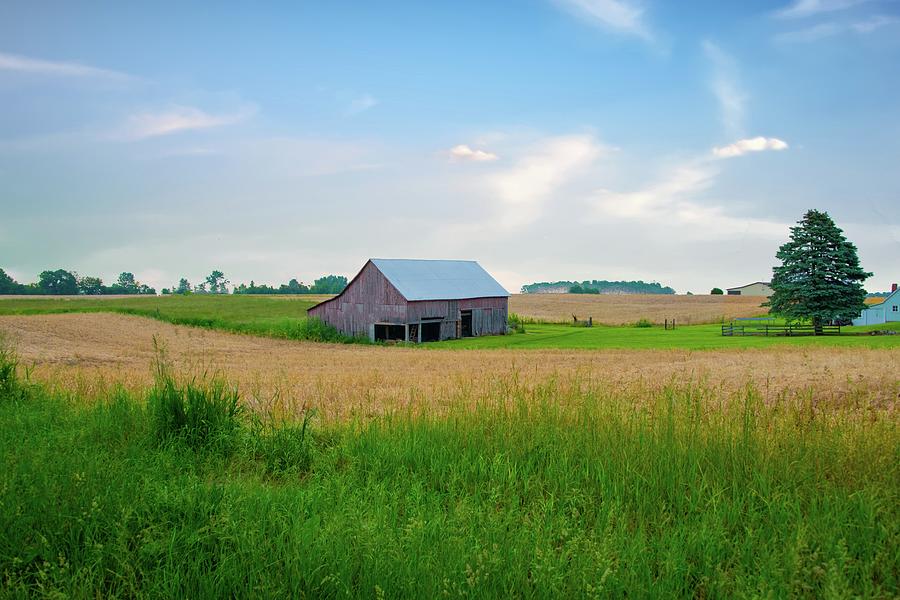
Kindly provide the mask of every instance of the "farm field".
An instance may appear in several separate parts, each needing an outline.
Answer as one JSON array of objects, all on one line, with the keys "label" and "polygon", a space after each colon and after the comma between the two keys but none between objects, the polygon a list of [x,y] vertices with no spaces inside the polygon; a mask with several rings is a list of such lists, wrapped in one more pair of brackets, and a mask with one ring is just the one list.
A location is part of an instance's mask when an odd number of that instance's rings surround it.
[{"label": "farm field", "polygon": [[224,596],[544,597],[654,595],[670,597],[829,596],[895,597],[900,589],[900,431],[896,407],[900,396],[900,336],[801,338],[722,338],[717,325],[684,326],[677,329],[529,324],[526,333],[411,346],[302,342],[308,298],[199,297],[0,301],[0,337],[17,352],[0,351],[0,532],[0,595],[205,597]]},{"label": "farm field", "polygon": [[[612,387],[657,391],[669,383],[704,383],[730,393],[742,391],[749,382],[757,386],[768,399],[788,390],[805,390],[832,398],[846,398],[866,390],[885,401],[895,399],[900,390],[900,346],[886,348],[771,345],[767,348],[704,350],[667,349],[586,351],[577,349],[505,348],[454,350],[451,344],[404,347],[310,343],[234,334],[170,324],[133,316],[94,313],[27,316],[0,316],[0,333],[17,346],[24,363],[33,367],[32,377],[62,391],[75,391],[86,397],[99,396],[118,384],[138,391],[151,383],[155,338],[181,373],[219,372],[240,387],[253,406],[268,407],[280,414],[297,414],[305,406],[314,406],[331,421],[413,407],[439,413],[458,401],[459,391],[487,390],[498,381],[516,381],[531,388],[552,379],[574,386],[600,381]],[[527,335],[509,335],[507,339],[526,339]]]},{"label": "farm field", "polygon": [[[329,340],[327,333],[307,326],[306,310],[317,301],[304,296],[212,296],[195,295],[183,297],[132,297],[107,300],[44,298],[20,299],[13,297],[0,298],[0,316],[107,312],[148,317],[170,323],[278,338],[301,340]],[[592,328],[576,328],[564,324],[544,323],[528,323],[525,334],[462,339],[430,344],[429,348],[476,349],[505,348],[529,349],[544,348],[581,349],[638,349],[669,348],[698,350],[799,345],[890,347],[900,346],[900,336],[861,336],[853,335],[785,338],[769,337],[721,337],[719,324],[679,326],[673,331],[666,331],[661,327],[638,328],[631,326],[596,326]],[[565,305],[568,296],[547,294],[543,303],[559,302]],[[690,300],[697,298],[697,315],[702,315],[708,304],[699,296],[684,297]],[[848,326],[846,333],[851,334],[867,330]],[[640,309],[634,309],[632,314],[641,314]],[[682,303],[685,311],[691,303]]]},{"label": "farm field", "polygon": [[[5,473],[0,490],[0,591],[11,596],[223,596],[546,597],[663,596],[667,597],[828,596],[894,597],[900,589],[900,436],[896,410],[900,384],[900,350],[809,346],[737,350],[465,350],[324,344],[239,335],[118,313],[0,316],[0,331],[18,350],[20,366],[8,352],[0,356],[0,455]],[[162,369],[153,369],[157,345],[166,348]]]},{"label": "farm field", "polygon": [[632,324],[641,319],[646,319],[653,323],[661,324],[667,319],[684,325],[714,323],[740,317],[753,317],[767,314],[767,309],[761,306],[765,298],[745,296],[632,294],[627,295],[555,294],[517,294],[510,297],[509,311],[529,319],[552,322],[571,322],[574,314],[582,321],[592,316],[594,323],[610,325]]}]

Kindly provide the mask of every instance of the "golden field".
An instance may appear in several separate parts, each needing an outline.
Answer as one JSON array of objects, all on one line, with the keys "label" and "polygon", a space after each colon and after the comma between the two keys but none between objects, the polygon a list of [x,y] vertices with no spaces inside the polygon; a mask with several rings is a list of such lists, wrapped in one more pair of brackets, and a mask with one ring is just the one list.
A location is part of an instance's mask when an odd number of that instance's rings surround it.
[{"label": "golden field", "polygon": [[768,402],[797,394],[812,394],[821,405],[851,403],[863,396],[892,411],[900,393],[900,349],[797,347],[711,351],[665,350],[463,350],[322,344],[247,336],[174,325],[140,317],[94,313],[0,317],[0,334],[15,345],[24,365],[32,366],[32,377],[55,387],[98,396],[117,383],[136,391],[151,382],[155,338],[164,348],[173,366],[181,373],[218,372],[239,385],[248,401],[258,409],[289,415],[314,406],[325,419],[342,419],[408,408],[440,413],[463,397],[476,400],[511,382],[537,389],[549,382],[562,386],[599,386],[626,391],[657,390],[669,384],[702,383],[706,389],[739,394],[752,382]]},{"label": "golden field", "polygon": [[762,297],[715,295],[667,295],[647,294],[615,295],[565,294],[516,294],[511,296],[509,308],[510,312],[535,320],[555,322],[570,322],[574,314],[582,321],[592,316],[594,322],[611,325],[620,325],[633,323],[643,318],[655,323],[663,323],[667,318],[683,325],[713,323],[734,318],[759,316],[768,312],[761,304],[767,299]]}]

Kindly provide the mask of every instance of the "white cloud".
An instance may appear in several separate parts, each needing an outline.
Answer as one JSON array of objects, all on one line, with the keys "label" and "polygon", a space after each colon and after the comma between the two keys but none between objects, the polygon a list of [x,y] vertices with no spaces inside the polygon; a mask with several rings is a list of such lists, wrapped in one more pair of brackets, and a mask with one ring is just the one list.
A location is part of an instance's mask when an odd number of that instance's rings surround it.
[{"label": "white cloud", "polygon": [[695,196],[713,187],[718,171],[707,159],[699,159],[673,168],[658,181],[633,191],[617,192],[604,189],[599,190],[591,201],[596,217],[604,222],[613,219],[636,221],[647,227],[658,227],[671,232],[676,226],[680,239],[706,240],[734,239],[738,232],[749,232],[755,237],[778,239],[787,233],[787,225],[766,219],[737,217],[728,214],[722,205],[704,205]]},{"label": "white cloud", "polygon": [[348,115],[356,115],[366,111],[378,104],[378,99],[367,93],[355,98],[351,101],[347,110]]},{"label": "white cloud", "polygon": [[720,105],[720,119],[729,136],[736,137],[743,135],[746,95],[742,89],[739,81],[737,65],[733,58],[712,42],[707,40],[703,42],[703,50],[713,67],[712,77],[709,84]]},{"label": "white cloud", "polygon": [[186,131],[214,128],[234,124],[244,120],[256,113],[255,107],[249,106],[232,113],[216,114],[211,114],[194,107],[176,106],[162,112],[144,112],[132,115],[118,137],[136,140],[168,135]]},{"label": "white cloud", "polygon": [[0,53],[0,70],[67,77],[94,78],[123,81],[134,80],[132,76],[120,72],[94,67],[73,62],[65,62],[51,61],[4,53]]},{"label": "white cloud", "polygon": [[779,151],[787,149],[790,146],[784,141],[777,138],[768,138],[760,136],[752,138],[742,139],[723,147],[715,147],[713,150],[713,155],[718,158],[729,158],[741,156],[749,152],[757,152],[770,150]]},{"label": "white cloud", "polygon": [[497,160],[499,157],[493,153],[478,149],[472,149],[470,146],[463,144],[452,147],[449,151],[451,159],[462,161],[472,161],[476,162],[491,161]]},{"label": "white cloud", "polygon": [[594,25],[599,25],[633,35],[649,41],[652,37],[643,20],[644,10],[633,2],[628,0],[554,0],[557,5],[580,18]]},{"label": "white cloud", "polygon": [[871,0],[794,0],[791,4],[775,12],[775,16],[779,18],[803,18],[808,17],[822,13],[833,12],[848,9],[854,6],[870,1]]},{"label": "white cloud", "polygon": [[492,174],[488,180],[488,186],[504,205],[500,222],[503,226],[510,227],[531,223],[540,217],[545,203],[576,175],[588,167],[600,156],[609,150],[591,135],[583,134],[556,137],[545,139],[535,146],[511,168]]},{"label": "white cloud", "polygon": [[779,43],[807,43],[812,42],[839,34],[844,28],[835,23],[822,23],[803,29],[779,33],[774,36],[774,40]]}]

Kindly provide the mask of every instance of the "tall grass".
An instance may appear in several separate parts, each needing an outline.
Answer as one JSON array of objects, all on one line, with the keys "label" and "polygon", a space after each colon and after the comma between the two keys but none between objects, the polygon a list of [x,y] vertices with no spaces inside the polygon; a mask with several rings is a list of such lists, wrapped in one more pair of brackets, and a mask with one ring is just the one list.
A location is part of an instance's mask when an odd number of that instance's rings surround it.
[{"label": "tall grass", "polygon": [[[673,385],[656,394],[628,395],[617,390],[549,379],[540,386],[526,387],[513,380],[460,392],[454,403],[471,407],[440,416],[409,411],[372,419],[313,427],[308,412],[300,423],[277,423],[233,410],[229,393],[192,401],[183,386],[156,383],[145,403],[118,390],[105,402],[90,407],[31,386],[25,403],[0,402],[0,595],[203,597],[237,596],[532,597],[654,596],[659,597],[896,597],[900,588],[900,435],[892,406],[880,406],[863,394],[839,405],[801,392],[765,404],[752,386],[733,396],[707,385]],[[216,439],[212,431],[229,431],[231,451],[210,453],[208,444],[159,443],[160,430],[178,436],[209,427],[199,440]],[[157,421],[161,405],[170,413],[185,418]],[[187,416],[199,402],[201,420]]]}]

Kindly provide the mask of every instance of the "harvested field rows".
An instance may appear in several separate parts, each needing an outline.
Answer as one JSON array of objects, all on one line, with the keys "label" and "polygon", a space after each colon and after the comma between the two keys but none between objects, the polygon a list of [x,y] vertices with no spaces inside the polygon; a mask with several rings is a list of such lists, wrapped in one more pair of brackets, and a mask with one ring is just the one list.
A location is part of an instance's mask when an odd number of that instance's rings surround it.
[{"label": "harvested field rows", "polygon": [[666,319],[675,319],[677,323],[685,325],[711,323],[733,318],[758,316],[766,313],[767,309],[760,306],[766,299],[760,297],[696,295],[692,296],[643,294],[637,295],[538,294],[517,294],[510,297],[510,312],[532,319],[556,322],[570,322],[574,314],[583,320],[593,316],[594,322],[610,325],[631,324],[643,318],[661,324]]},{"label": "harvested field rows", "polygon": [[771,402],[784,393],[812,391],[822,404],[851,402],[863,395],[893,409],[900,391],[900,349],[793,347],[738,351],[632,350],[581,351],[551,350],[516,351],[512,350],[462,351],[301,343],[175,326],[150,319],[111,314],[65,314],[55,315],[0,317],[0,333],[15,344],[24,363],[34,366],[33,377],[49,384],[96,397],[115,382],[135,390],[150,383],[155,338],[165,347],[170,361],[180,372],[218,371],[241,386],[246,398],[260,409],[292,413],[314,405],[326,419],[342,419],[354,415],[365,416],[407,407],[442,412],[464,393],[474,399],[514,380],[525,386],[540,386],[554,380],[562,386],[600,385],[609,388],[659,389],[669,383],[704,382],[711,387],[739,393],[752,381]]}]

